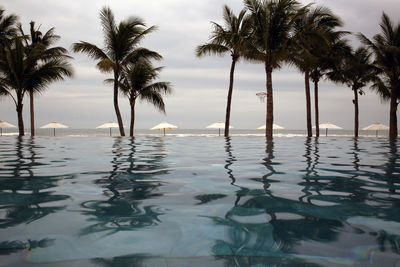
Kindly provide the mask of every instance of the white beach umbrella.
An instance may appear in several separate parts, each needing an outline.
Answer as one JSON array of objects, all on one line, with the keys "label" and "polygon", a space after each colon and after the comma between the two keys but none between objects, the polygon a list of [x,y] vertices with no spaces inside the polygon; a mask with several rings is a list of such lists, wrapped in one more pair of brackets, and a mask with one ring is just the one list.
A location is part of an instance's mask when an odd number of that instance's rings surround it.
[{"label": "white beach umbrella", "polygon": [[376,132],[376,136],[378,136],[378,131],[381,130],[389,130],[389,127],[384,125],[380,123],[374,123],[368,126],[363,128],[362,130],[375,130]]},{"label": "white beach umbrella", "polygon": [[[214,129],[218,129],[219,131],[219,137],[220,135],[220,129],[225,129],[225,123],[220,121],[217,122],[212,124],[206,127],[207,128]],[[229,129],[232,129],[233,127],[234,126],[229,126]]]},{"label": "white beach umbrella", "polygon": [[16,128],[16,126],[1,120],[0,121],[0,136],[2,136],[2,129],[5,128]]},{"label": "white beach umbrella", "polygon": [[109,128],[110,136],[112,136],[112,132],[111,129],[114,128],[119,128],[119,125],[117,123],[111,122],[107,122],[109,123],[106,123],[96,127],[96,129],[102,129]]},{"label": "white beach umbrella", "polygon": [[[328,123],[319,124],[319,128],[323,128],[321,129],[325,128],[326,130],[326,137],[328,133],[328,129],[343,129],[342,127],[335,125],[331,123],[327,122]],[[312,128],[316,128],[315,126]]]},{"label": "white beach umbrella", "polygon": [[150,130],[163,130],[164,134],[165,137],[165,130],[168,129],[174,129],[178,128],[177,126],[170,124],[166,122],[163,122],[151,128]]},{"label": "white beach umbrella", "polygon": [[62,124],[55,121],[54,121],[50,123],[39,128],[53,128],[53,134],[55,137],[55,129],[58,128],[70,128],[67,126]]},{"label": "white beach umbrella", "polygon": [[[273,130],[280,130],[285,129],[285,128],[276,124],[273,124]],[[262,125],[264,126],[260,126],[259,128],[256,129],[259,130],[264,130],[266,129],[266,125]]]}]

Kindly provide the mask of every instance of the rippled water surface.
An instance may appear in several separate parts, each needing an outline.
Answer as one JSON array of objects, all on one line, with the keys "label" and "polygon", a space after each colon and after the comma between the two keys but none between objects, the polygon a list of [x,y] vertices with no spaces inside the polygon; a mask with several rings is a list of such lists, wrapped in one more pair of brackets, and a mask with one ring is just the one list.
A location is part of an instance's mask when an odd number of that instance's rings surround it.
[{"label": "rippled water surface", "polygon": [[28,266],[33,264],[57,266],[311,266],[400,266],[400,144],[381,138],[364,138],[356,140],[345,137],[312,139],[298,138],[276,138],[270,142],[261,137],[236,137],[229,139],[214,137],[140,137],[135,139],[96,137],[58,137],[20,138],[9,136],[0,138],[0,266]]}]

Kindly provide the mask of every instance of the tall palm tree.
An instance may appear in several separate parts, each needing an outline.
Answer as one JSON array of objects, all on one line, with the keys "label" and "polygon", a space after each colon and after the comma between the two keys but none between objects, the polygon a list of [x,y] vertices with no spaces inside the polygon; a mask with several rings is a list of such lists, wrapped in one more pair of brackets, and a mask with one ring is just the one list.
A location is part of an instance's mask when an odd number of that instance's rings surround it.
[{"label": "tall palm tree", "polygon": [[162,67],[154,68],[150,62],[146,60],[140,60],[127,66],[122,73],[119,85],[121,91],[128,97],[131,109],[130,134],[131,138],[134,134],[135,110],[136,100],[142,100],[151,104],[165,114],[165,104],[163,100],[163,96],[172,93],[172,88],[169,82],[154,82],[159,76]]},{"label": "tall palm tree", "polygon": [[105,47],[102,49],[93,44],[82,41],[73,44],[73,52],[83,52],[95,60],[99,60],[97,66],[100,70],[100,71],[108,73],[113,72],[113,78],[114,82],[113,91],[113,101],[121,136],[125,136],[122,119],[118,103],[118,83],[123,67],[132,62],[137,55],[141,53],[147,53],[148,49],[138,49],[139,44],[147,34],[155,30],[155,26],[147,28],[143,20],[137,17],[131,17],[126,20],[122,21],[117,25],[113,14],[109,7],[103,7],[100,14],[101,25],[103,29]]},{"label": "tall palm tree", "polygon": [[196,47],[196,55],[199,57],[206,55],[223,55],[229,53],[232,59],[230,71],[230,77],[227,101],[224,136],[229,136],[230,115],[231,109],[231,103],[233,90],[234,74],[236,64],[244,52],[246,40],[248,37],[250,29],[250,23],[249,16],[246,15],[246,10],[241,11],[238,16],[234,15],[232,10],[226,5],[223,8],[223,16],[225,25],[223,26],[212,21],[213,30],[211,34],[209,43]]},{"label": "tall palm tree", "polygon": [[366,86],[368,83],[376,81],[377,69],[372,63],[372,55],[367,49],[363,47],[359,47],[356,51],[351,51],[340,60],[336,65],[331,72],[327,73],[328,78],[333,81],[337,83],[342,83],[347,85],[353,90],[354,96],[353,102],[355,110],[354,125],[354,133],[355,137],[358,137],[359,127],[359,113],[358,96],[365,94],[362,88]]},{"label": "tall palm tree", "polygon": [[9,43],[16,33],[17,31],[16,24],[18,20],[17,16],[13,14],[7,15],[5,15],[5,9],[1,7],[0,8],[0,46],[2,46],[6,43]]},{"label": "tall palm tree", "polygon": [[393,139],[398,137],[397,118],[397,111],[398,101],[400,97],[400,23],[394,25],[393,23],[386,13],[383,12],[380,25],[381,33],[375,35],[371,41],[361,33],[357,35],[363,43],[372,51],[375,57],[374,63],[380,70],[381,74],[378,81],[374,83],[374,88],[385,98],[390,100],[390,114],[389,137]]},{"label": "tall palm tree", "polygon": [[66,77],[72,76],[72,68],[68,61],[61,58],[57,58],[38,63],[37,59],[40,57],[43,51],[37,47],[33,48],[28,48],[23,45],[23,41],[24,37],[15,37],[12,43],[5,46],[5,48],[0,51],[0,90],[12,98],[16,106],[18,121],[19,135],[24,136],[24,126],[22,114],[23,110],[23,101],[25,94],[31,91],[39,91],[44,89],[51,83],[55,81],[62,80]]},{"label": "tall palm tree", "polygon": [[340,19],[331,12],[331,10],[325,7],[320,6],[315,8],[310,8],[306,7],[304,12],[296,19],[293,26],[294,30],[291,43],[290,52],[290,63],[294,64],[304,75],[305,80],[306,110],[307,132],[308,137],[312,136],[311,108],[310,85],[310,74],[313,68],[317,63],[317,56],[312,53],[317,47],[324,46],[328,46],[329,44],[327,35],[331,29],[341,25]]},{"label": "tall palm tree", "polygon": [[266,131],[265,133],[267,138],[272,138],[273,120],[273,99],[272,76],[273,70],[279,68],[284,60],[288,60],[288,45],[294,21],[300,15],[298,2],[293,0],[244,0],[245,6],[250,12],[253,31],[251,38],[251,43],[248,47],[246,55],[248,59],[264,63],[266,75],[267,106],[266,109]]},{"label": "tall palm tree", "polygon": [[319,85],[319,81],[324,77],[326,73],[332,70],[338,59],[339,59],[348,52],[350,48],[346,40],[341,38],[349,32],[341,31],[336,31],[333,29],[327,32],[328,40],[328,45],[326,46],[322,45],[315,48],[313,53],[316,58],[315,64],[313,65],[310,77],[314,85],[314,99],[315,121],[316,137],[319,137]]},{"label": "tall palm tree", "polygon": [[[25,41],[28,54],[35,47],[43,52],[38,54],[37,62],[42,61],[46,62],[52,59],[69,59],[68,52],[65,48],[61,47],[49,47],[61,38],[54,33],[54,28],[50,29],[43,35],[39,28],[35,28],[35,22],[31,20],[30,25],[30,35],[25,35],[25,34],[20,23],[18,27],[20,32],[24,36],[26,36]],[[30,122],[31,136],[35,136],[34,110],[34,95],[42,91],[29,91],[30,103]]]}]

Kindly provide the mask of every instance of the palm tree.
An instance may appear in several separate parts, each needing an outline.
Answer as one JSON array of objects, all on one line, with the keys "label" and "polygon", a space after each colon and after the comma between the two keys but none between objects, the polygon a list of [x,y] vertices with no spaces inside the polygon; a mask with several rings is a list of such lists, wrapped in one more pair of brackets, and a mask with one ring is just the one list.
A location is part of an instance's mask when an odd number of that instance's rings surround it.
[{"label": "palm tree", "polygon": [[128,97],[131,109],[130,135],[132,138],[134,134],[135,112],[136,100],[143,100],[151,104],[165,114],[165,104],[163,100],[163,96],[172,93],[172,89],[169,82],[154,82],[159,76],[162,67],[154,68],[150,62],[146,60],[138,60],[138,61],[127,66],[122,73],[119,85],[121,91]]},{"label": "palm tree", "polygon": [[[1,7],[0,8],[0,55],[3,55],[4,53],[5,46],[10,44],[11,40],[15,35],[16,33],[16,24],[18,20],[17,16],[13,14],[5,16],[5,9]],[[0,80],[0,97],[9,95],[8,94],[8,92],[5,88],[5,86],[4,81]]]},{"label": "palm tree", "polygon": [[232,61],[231,65],[229,86],[227,99],[226,114],[224,136],[229,136],[230,115],[234,78],[234,73],[236,64],[242,55],[246,46],[245,45],[246,40],[248,37],[250,29],[250,23],[249,16],[246,16],[246,10],[241,11],[238,16],[234,15],[232,10],[226,5],[223,8],[223,15],[225,27],[222,26],[212,21],[213,30],[211,34],[209,43],[196,47],[196,55],[199,57],[206,55],[223,55],[228,53],[231,55]]},{"label": "palm tree", "polygon": [[294,21],[300,13],[298,8],[299,2],[292,0],[270,0],[266,1],[256,0],[244,0],[245,6],[251,13],[252,30],[251,43],[248,47],[246,57],[251,60],[264,63],[266,75],[267,106],[266,111],[266,131],[265,133],[267,138],[272,138],[273,118],[273,99],[272,76],[272,71],[280,67],[283,61],[288,60],[288,45]]},{"label": "palm tree", "polygon": [[114,75],[113,98],[114,107],[118,122],[121,136],[125,136],[125,132],[123,126],[122,119],[118,103],[118,82],[120,78],[123,67],[134,61],[138,54],[150,52],[145,48],[138,49],[138,45],[147,34],[155,30],[155,26],[145,28],[145,24],[142,19],[135,17],[131,17],[123,21],[116,25],[114,15],[109,7],[103,7],[100,13],[100,19],[103,30],[105,47],[102,49],[93,44],[83,41],[73,44],[73,51],[86,53],[92,58],[100,61],[96,64],[100,71],[108,73],[113,72]]},{"label": "palm tree", "polygon": [[0,46],[2,46],[9,42],[13,38],[16,33],[16,24],[18,20],[17,16],[13,14],[5,16],[5,9],[1,7],[0,8]]},{"label": "palm tree", "polygon": [[327,32],[328,40],[328,46],[320,46],[315,48],[313,53],[316,58],[315,64],[313,65],[310,77],[314,85],[314,101],[315,119],[316,137],[319,137],[319,103],[318,105],[319,97],[318,93],[319,91],[319,81],[324,77],[326,73],[332,70],[338,59],[342,58],[348,52],[350,48],[347,43],[347,40],[341,38],[349,32],[341,31],[336,31],[332,30]]},{"label": "palm tree", "polygon": [[[61,47],[49,47],[52,45],[58,40],[60,39],[60,36],[54,34],[54,28],[52,28],[43,35],[39,28],[35,28],[35,22],[31,20],[30,25],[30,35],[25,38],[26,45],[28,54],[35,46],[43,52],[38,54],[38,62],[43,61],[45,62],[55,58],[64,59],[69,59],[68,52],[65,48]],[[34,110],[34,94],[42,92],[40,91],[29,91],[30,103],[30,120],[31,136],[35,136]],[[18,27],[22,35],[25,36],[24,32],[20,23]]]},{"label": "palm tree", "polygon": [[359,116],[358,95],[363,95],[364,91],[361,89],[369,83],[376,81],[377,68],[371,63],[372,54],[368,52],[367,48],[361,47],[354,51],[352,51],[344,56],[334,68],[333,71],[328,73],[327,75],[329,79],[337,83],[341,83],[345,84],[350,87],[353,91],[354,95],[353,103],[355,108],[354,127],[354,133],[355,137],[358,137],[359,127]]},{"label": "palm tree", "polygon": [[317,56],[312,53],[318,47],[328,45],[327,34],[333,28],[341,25],[340,19],[336,16],[326,7],[317,7],[310,10],[307,6],[305,10],[296,20],[293,27],[294,29],[290,50],[290,63],[294,64],[304,75],[305,79],[306,109],[307,132],[308,138],[312,136],[311,108],[310,85],[310,74],[313,68],[317,63]]},{"label": "palm tree", "polygon": [[383,13],[382,16],[380,25],[381,29],[381,33],[375,35],[371,41],[361,33],[357,35],[363,43],[372,51],[375,57],[374,65],[380,69],[381,74],[378,81],[374,83],[374,88],[379,92],[384,99],[390,99],[390,114],[389,137],[392,139],[397,138],[398,134],[397,123],[397,112],[398,100],[400,96],[400,22],[395,26],[387,14]]},{"label": "palm tree", "polygon": [[[43,52],[39,47],[28,48],[23,45],[24,36],[20,37],[15,37],[12,43],[6,45],[0,52],[0,91],[12,98],[16,106],[18,121],[19,135],[24,136],[24,126],[22,114],[23,110],[23,99],[26,93],[32,91],[39,91],[44,89],[51,83],[55,81],[62,80],[66,77],[72,76],[72,69],[68,61],[62,58],[56,58],[43,62],[38,63],[37,59],[41,57]],[[16,95],[12,95],[14,91]]]}]

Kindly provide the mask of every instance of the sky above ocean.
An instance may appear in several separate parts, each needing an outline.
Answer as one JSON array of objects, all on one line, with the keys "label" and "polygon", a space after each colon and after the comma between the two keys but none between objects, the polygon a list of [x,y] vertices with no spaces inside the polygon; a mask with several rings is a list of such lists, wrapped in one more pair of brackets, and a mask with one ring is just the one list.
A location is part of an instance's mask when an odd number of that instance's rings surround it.
[{"label": "sky above ocean", "polygon": [[[143,41],[142,46],[158,51],[164,58],[161,62],[156,62],[155,66],[165,66],[159,80],[172,82],[174,93],[166,98],[166,116],[145,103],[140,103],[137,107],[136,128],[149,128],[162,121],[167,121],[183,128],[201,128],[225,118],[226,101],[231,59],[229,56],[196,58],[194,51],[197,45],[205,43],[208,39],[211,29],[210,20],[222,24],[222,6],[227,3],[236,14],[244,7],[241,0],[160,0],[144,1],[134,0],[128,1],[84,0],[78,1],[54,0],[2,0],[0,5],[6,10],[6,14],[14,13],[18,15],[25,30],[28,31],[30,20],[35,21],[43,33],[52,27],[61,38],[58,44],[69,49],[74,42],[87,41],[103,47],[103,38],[99,18],[99,11],[104,6],[108,6],[113,10],[117,22],[131,16],[138,16],[145,20],[148,26],[157,25],[159,30],[151,34]],[[55,120],[76,128],[93,128],[107,121],[116,121],[112,100],[112,87],[102,82],[112,75],[102,74],[95,67],[96,62],[84,55],[70,52],[74,58],[72,62],[75,72],[74,78],[61,82],[52,84],[45,93],[36,98],[36,123],[38,127]],[[240,129],[252,129],[265,123],[265,103],[260,102],[255,93],[265,90],[265,75],[263,65],[240,61],[236,69],[231,118],[231,124]],[[386,12],[396,24],[400,20],[400,6],[397,0],[336,0],[314,1],[318,5],[324,5],[341,17],[345,24],[343,29],[356,33],[361,32],[370,38],[379,31],[379,24],[382,11]],[[306,124],[305,111],[304,78],[294,67],[285,66],[273,73],[275,123],[283,125],[288,129],[304,129]],[[324,81],[320,85],[320,122],[330,121],[347,129],[352,128],[354,115],[352,100],[353,94],[350,88]],[[360,97],[360,126],[362,127],[378,121],[388,125],[389,105],[381,102],[375,93],[366,88],[366,94]],[[2,98],[0,102],[0,119],[16,124],[17,120],[14,104],[10,98]],[[124,123],[128,126],[130,114],[128,100],[120,97],[120,106]],[[29,122],[29,104],[26,97],[24,108],[25,124]],[[355,37],[348,37],[356,48],[360,44]],[[305,5],[311,1],[300,1]]]}]

